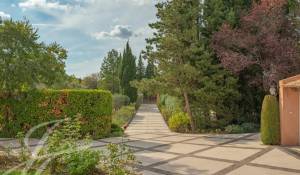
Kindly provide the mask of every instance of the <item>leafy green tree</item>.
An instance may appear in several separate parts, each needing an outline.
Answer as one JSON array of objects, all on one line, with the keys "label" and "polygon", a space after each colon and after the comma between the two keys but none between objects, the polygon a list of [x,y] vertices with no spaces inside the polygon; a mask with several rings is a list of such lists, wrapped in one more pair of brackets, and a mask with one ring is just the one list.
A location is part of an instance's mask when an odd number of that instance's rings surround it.
[{"label": "leafy green tree", "polygon": [[85,88],[90,89],[97,89],[98,86],[99,76],[97,73],[93,73],[95,74],[92,74],[83,78],[82,83],[83,84]]},{"label": "leafy green tree", "polygon": [[128,41],[124,50],[121,67],[120,78],[121,86],[123,94],[128,96],[130,98],[131,102],[135,102],[137,98],[137,90],[136,88],[131,86],[130,83],[132,81],[136,79],[136,59],[132,52]]},{"label": "leafy green tree", "polygon": [[[63,75],[59,77],[57,77],[58,79],[55,83],[50,86],[48,86],[48,88],[55,89],[81,89],[86,88],[83,84],[81,79],[76,77],[75,75],[70,75],[64,74],[66,75]],[[45,86],[44,88],[46,88]]]},{"label": "leafy green tree", "polygon": [[145,69],[144,64],[142,59],[142,55],[140,55],[138,60],[137,69],[137,75],[136,79],[139,80],[143,79],[145,76]]},{"label": "leafy green tree", "polygon": [[13,92],[36,88],[38,84],[43,84],[50,86],[56,82],[58,77],[60,77],[65,74],[65,60],[67,57],[67,51],[56,43],[48,45],[42,42],[39,42],[39,36],[36,29],[27,21],[21,21],[5,20],[0,27],[0,89],[5,92]]},{"label": "leafy green tree", "polygon": [[114,50],[109,51],[107,55],[104,59],[102,65],[101,65],[99,86],[104,89],[109,90],[113,93],[119,93],[120,91],[120,84],[119,73],[121,61],[121,57],[120,57],[118,52],[117,51],[113,49]]}]

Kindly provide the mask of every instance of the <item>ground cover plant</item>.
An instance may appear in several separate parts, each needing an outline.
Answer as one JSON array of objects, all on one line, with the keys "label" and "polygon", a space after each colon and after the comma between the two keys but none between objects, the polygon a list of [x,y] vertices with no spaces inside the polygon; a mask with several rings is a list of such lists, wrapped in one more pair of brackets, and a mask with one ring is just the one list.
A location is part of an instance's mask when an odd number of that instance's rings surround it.
[{"label": "ground cover plant", "polygon": [[[91,143],[90,136],[81,134],[82,119],[80,113],[74,117],[62,120],[56,124],[52,131],[49,132],[49,137],[45,137],[43,146],[36,149],[33,154],[21,143],[24,138],[24,134],[19,134],[20,142],[22,146],[22,149],[27,150],[29,154],[23,155],[23,151],[20,151],[14,158],[15,165],[24,163],[25,164],[12,171],[6,171],[7,174],[17,174],[23,171],[28,174],[35,172],[42,175],[58,174],[75,175],[83,175],[87,174],[96,175],[132,175],[136,174],[133,167],[137,162],[130,149],[122,144],[118,145],[112,144],[108,145],[105,151],[100,151],[91,148]],[[13,167],[5,167],[2,169],[8,169]],[[5,158],[1,154],[0,158]]]}]

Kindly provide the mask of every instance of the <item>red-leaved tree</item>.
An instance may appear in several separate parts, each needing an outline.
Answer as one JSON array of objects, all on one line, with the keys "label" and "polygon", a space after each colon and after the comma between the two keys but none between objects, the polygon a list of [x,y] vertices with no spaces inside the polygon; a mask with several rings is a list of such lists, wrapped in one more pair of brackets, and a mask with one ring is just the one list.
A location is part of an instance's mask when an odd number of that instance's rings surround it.
[{"label": "red-leaved tree", "polygon": [[254,5],[247,15],[241,17],[240,26],[236,28],[232,28],[229,24],[224,24],[219,31],[214,34],[212,42],[212,46],[224,67],[234,73],[238,74],[245,70],[255,67],[259,70],[258,76],[253,77],[249,83],[254,83],[258,86],[263,86],[266,91],[272,87],[276,88],[279,80],[296,74],[300,73],[300,54],[298,46],[299,34],[296,30],[293,21],[289,19],[286,9],[287,5],[287,0],[263,0],[259,3]]}]

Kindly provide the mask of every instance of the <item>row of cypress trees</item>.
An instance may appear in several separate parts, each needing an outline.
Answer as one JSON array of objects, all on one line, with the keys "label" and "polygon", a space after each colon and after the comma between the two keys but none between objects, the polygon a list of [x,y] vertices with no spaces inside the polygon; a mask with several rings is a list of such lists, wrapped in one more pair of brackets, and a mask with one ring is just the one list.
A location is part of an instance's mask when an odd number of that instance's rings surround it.
[{"label": "row of cypress trees", "polygon": [[133,53],[131,48],[129,42],[127,42],[122,54],[114,49],[108,52],[107,56],[105,57],[101,66],[100,75],[100,79],[99,86],[103,89],[110,90],[113,94],[118,93],[123,94],[129,97],[131,102],[135,102],[137,98],[137,89],[131,86],[130,82],[136,80],[140,80],[144,78],[150,78],[154,76],[154,72],[155,66],[150,60],[145,68],[144,61],[141,54],[138,59]]}]

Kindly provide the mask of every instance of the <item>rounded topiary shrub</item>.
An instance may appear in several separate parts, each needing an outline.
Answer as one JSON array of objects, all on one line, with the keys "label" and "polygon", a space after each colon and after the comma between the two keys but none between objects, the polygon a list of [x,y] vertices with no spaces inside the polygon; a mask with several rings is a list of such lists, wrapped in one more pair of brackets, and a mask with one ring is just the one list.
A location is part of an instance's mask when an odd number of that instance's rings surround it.
[{"label": "rounded topiary shrub", "polygon": [[190,122],[189,118],[187,114],[182,112],[178,112],[180,113],[174,113],[176,114],[172,115],[168,121],[169,129],[170,127],[171,131],[184,133],[184,132],[188,132],[190,127]]},{"label": "rounded topiary shrub", "polygon": [[280,143],[280,122],[279,109],[279,105],[276,97],[275,96],[267,95],[264,99],[262,107],[261,116],[261,138],[263,143],[267,145],[276,145]]}]

